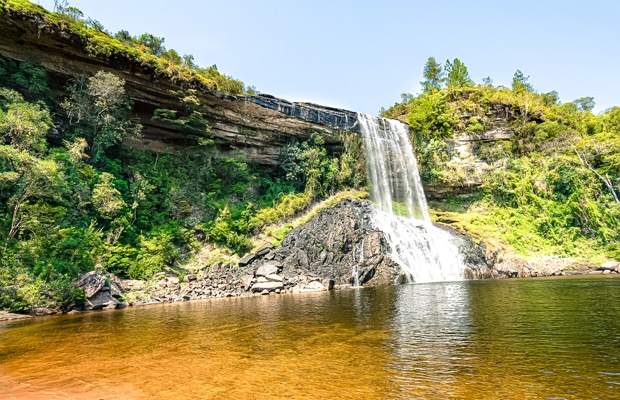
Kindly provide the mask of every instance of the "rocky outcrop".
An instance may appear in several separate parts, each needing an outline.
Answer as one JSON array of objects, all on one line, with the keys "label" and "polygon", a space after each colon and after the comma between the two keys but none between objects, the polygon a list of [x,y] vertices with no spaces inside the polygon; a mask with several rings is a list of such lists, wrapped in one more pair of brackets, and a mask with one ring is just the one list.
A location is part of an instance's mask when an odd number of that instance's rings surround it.
[{"label": "rocky outcrop", "polygon": [[122,53],[93,55],[86,40],[60,25],[51,24],[40,15],[13,14],[6,10],[0,13],[0,55],[11,59],[35,61],[44,67],[59,88],[64,86],[68,79],[81,75],[91,76],[101,70],[112,72],[125,80],[127,92],[133,101],[133,110],[143,127],[142,138],[129,140],[126,145],[163,152],[194,144],[195,139],[188,138],[164,122],[151,120],[154,110],[160,108],[177,110],[181,108],[179,90],[193,89],[200,103],[200,110],[214,129],[214,140],[223,156],[232,155],[241,150],[248,161],[264,165],[277,165],[280,149],[294,137],[302,139],[309,137],[313,131],[322,135],[329,150],[338,150],[341,142],[335,133],[336,129],[358,131],[356,113],[307,103],[294,103],[268,95],[227,95],[208,88],[198,80],[186,79],[175,73],[174,69],[160,70],[152,66],[145,65]]},{"label": "rocky outcrop", "polygon": [[84,311],[123,308],[129,304],[123,299],[122,281],[112,274],[108,273],[104,274],[100,271],[92,271],[82,275],[77,284],[78,287],[83,290],[85,296]]},{"label": "rocky outcrop", "polygon": [[14,321],[28,319],[32,318],[32,315],[17,314],[4,311],[0,310],[0,322],[7,321]]},{"label": "rocky outcrop", "polygon": [[514,131],[510,128],[509,121],[517,116],[506,107],[496,106],[489,112],[490,126],[484,132],[459,132],[452,138],[446,140],[447,149],[453,155],[452,162],[456,164],[459,171],[459,177],[449,182],[425,182],[424,189],[428,198],[434,200],[444,200],[448,198],[471,196],[482,183],[482,177],[484,173],[496,167],[483,160],[477,155],[481,146],[500,146],[502,142],[510,141],[514,135]]},{"label": "rocky outcrop", "polygon": [[597,268],[595,265],[587,262],[577,261],[570,258],[563,258],[554,256],[530,258],[525,258],[515,254],[512,250],[500,246],[499,248],[487,249],[485,256],[487,264],[492,272],[490,277],[495,278],[528,278],[533,277],[556,276],[579,275],[597,273],[617,273],[611,270],[604,272],[606,263]]},{"label": "rocky outcrop", "polygon": [[400,273],[400,267],[389,257],[389,248],[382,233],[371,225],[372,204],[354,199],[345,199],[339,203],[321,211],[307,223],[293,230],[285,237],[280,246],[261,256],[256,256],[245,268],[248,273],[260,276],[263,271],[278,266],[279,273],[286,281],[291,282],[301,290],[313,281],[332,280],[337,286],[350,285],[354,282],[353,270],[356,270],[360,284],[376,285],[395,283]]}]

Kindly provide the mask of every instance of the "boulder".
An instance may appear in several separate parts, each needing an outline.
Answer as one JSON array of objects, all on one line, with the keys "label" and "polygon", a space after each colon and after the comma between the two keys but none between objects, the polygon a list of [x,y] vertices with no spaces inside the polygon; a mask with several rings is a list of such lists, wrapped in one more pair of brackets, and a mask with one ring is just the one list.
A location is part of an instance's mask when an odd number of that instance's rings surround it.
[{"label": "boulder", "polygon": [[613,262],[607,262],[600,265],[597,269],[597,270],[601,271],[620,272],[620,262],[615,262],[611,261]]},{"label": "boulder", "polygon": [[256,252],[256,256],[260,256],[258,257],[265,255],[270,252],[270,250],[274,248],[275,247],[273,244],[269,243],[266,243],[260,247]]},{"label": "boulder", "polygon": [[47,307],[36,307],[38,308],[34,308],[31,312],[31,315],[36,316],[43,316],[52,315],[57,313],[56,311]]},{"label": "boulder", "polygon": [[113,281],[109,283],[109,291],[111,296],[118,299],[123,297],[124,290],[123,292],[123,290],[119,284]]},{"label": "boulder", "polygon": [[0,321],[9,321],[27,319],[32,318],[32,316],[30,315],[19,314],[11,313],[4,311],[0,310]]},{"label": "boulder", "polygon": [[77,284],[78,287],[83,290],[86,298],[90,298],[91,297],[102,289],[106,284],[106,277],[102,275],[100,271],[91,271],[82,275],[80,279]]},{"label": "boulder", "polygon": [[240,280],[243,286],[244,290],[246,290],[246,291],[250,289],[252,282],[253,278],[254,279],[253,275],[251,275],[247,274],[249,275],[244,275],[240,277]]},{"label": "boulder", "polygon": [[314,292],[327,291],[328,289],[320,282],[316,281],[312,281],[299,290],[302,292]]},{"label": "boulder", "polygon": [[262,265],[257,269],[256,274],[258,276],[266,276],[270,275],[277,274],[282,267],[282,263],[281,263],[277,261],[268,261]]},{"label": "boulder", "polygon": [[248,254],[239,260],[238,265],[242,267],[247,265],[253,261],[256,257],[256,255],[255,253],[252,253]]},{"label": "boulder", "polygon": [[98,292],[92,296],[87,298],[85,302],[85,310],[90,311],[106,309],[113,309],[119,307],[120,309],[121,302],[111,296],[110,292]]},{"label": "boulder", "polygon": [[275,274],[271,274],[264,277],[269,281],[278,282],[283,282],[283,278],[280,276]]},{"label": "boulder", "polygon": [[270,291],[274,291],[277,289],[283,290],[284,286],[282,282],[261,282],[254,284],[251,289],[252,292],[261,292],[264,290]]}]

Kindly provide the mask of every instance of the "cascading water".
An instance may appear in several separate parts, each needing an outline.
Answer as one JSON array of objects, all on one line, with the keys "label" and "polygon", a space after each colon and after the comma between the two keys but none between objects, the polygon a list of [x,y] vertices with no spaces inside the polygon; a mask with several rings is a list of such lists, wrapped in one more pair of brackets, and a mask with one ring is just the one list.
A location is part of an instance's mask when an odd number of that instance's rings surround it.
[{"label": "cascading water", "polygon": [[366,160],[371,186],[371,198],[378,206],[374,220],[375,227],[383,232],[390,246],[394,260],[399,263],[409,281],[419,282],[462,280],[464,268],[458,249],[449,233],[437,228],[431,223],[421,182],[409,137],[409,130],[407,126],[397,121],[379,118],[364,114],[358,113],[357,116],[364,139]]},{"label": "cascading water", "polygon": [[[358,249],[357,248],[358,259],[358,263],[354,265],[352,269],[353,285],[354,288],[359,288],[360,286],[359,278],[360,272],[360,265],[361,267],[364,261],[364,241],[362,238],[362,240]],[[355,257],[355,248],[354,250],[354,259]]]}]

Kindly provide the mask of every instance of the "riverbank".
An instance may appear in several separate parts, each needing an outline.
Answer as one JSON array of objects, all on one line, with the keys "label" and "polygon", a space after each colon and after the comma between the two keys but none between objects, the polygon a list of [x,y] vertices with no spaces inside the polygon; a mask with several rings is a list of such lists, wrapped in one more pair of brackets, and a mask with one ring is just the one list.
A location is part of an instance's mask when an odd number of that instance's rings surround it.
[{"label": "riverbank", "polygon": [[[93,271],[83,274],[77,284],[84,295],[84,301],[62,309],[53,302],[30,309],[31,316],[42,316],[65,312],[92,311],[150,304],[179,302],[212,298],[240,297],[323,291],[350,287],[356,283],[365,286],[382,286],[406,281],[399,266],[392,257],[384,236],[372,223],[373,204],[362,200],[346,198],[331,206],[320,210],[310,219],[287,234],[278,247],[268,242],[236,261],[216,262],[191,269],[185,273],[161,272],[149,280],[123,280],[113,274],[101,271]],[[474,241],[471,236],[444,226],[453,235],[463,259],[465,279],[518,278],[594,274],[619,274],[620,262],[609,262],[598,266],[566,258],[544,257],[529,259],[516,255],[507,248]],[[0,314],[0,320],[14,319],[16,314]]]},{"label": "riverbank", "polygon": [[[83,275],[82,283],[90,282],[90,287],[82,288],[88,296],[84,306],[68,311],[74,313],[157,304],[183,302],[215,298],[246,297],[270,295],[296,294],[334,290],[343,290],[352,289],[351,285],[334,285],[332,280],[311,274],[301,274],[297,277],[283,276],[265,268],[256,271],[256,276],[244,275],[238,278],[239,270],[229,265],[215,265],[196,274],[186,275],[182,277],[161,273],[150,281],[130,280],[122,280],[112,274],[93,271]],[[578,275],[620,275],[619,263],[607,263],[592,269],[570,269],[563,271],[557,271],[558,261],[554,265],[553,259],[548,259],[549,267],[545,269],[530,270],[531,264],[523,270],[530,273],[526,278]],[[67,314],[53,308],[35,308],[30,315],[0,311],[0,322],[23,320],[39,316]],[[501,278],[509,278],[509,275],[502,275]],[[545,270],[548,274],[541,274]]]}]

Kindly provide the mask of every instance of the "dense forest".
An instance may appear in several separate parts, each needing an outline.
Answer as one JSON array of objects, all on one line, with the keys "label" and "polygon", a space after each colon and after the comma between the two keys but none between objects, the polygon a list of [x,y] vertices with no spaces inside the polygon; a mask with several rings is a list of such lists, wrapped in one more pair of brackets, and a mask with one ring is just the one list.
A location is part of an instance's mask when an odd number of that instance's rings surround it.
[{"label": "dense forest", "polygon": [[[479,185],[471,196],[450,198],[446,201],[430,203],[439,219],[444,218],[489,243],[498,242],[510,245],[521,256],[548,256],[569,257],[594,263],[620,258],[620,201],[617,194],[620,189],[620,108],[613,107],[597,115],[592,114],[595,103],[593,97],[584,97],[562,104],[558,92],[538,93],[529,82],[529,77],[519,70],[514,73],[511,87],[493,86],[491,78],[487,78],[480,85],[473,82],[466,67],[459,59],[449,60],[443,66],[431,56],[424,67],[423,91],[420,95],[402,94],[402,102],[382,111],[382,116],[400,119],[411,126],[422,177],[427,186],[437,185],[462,186],[468,181],[478,181]],[[513,136],[506,140],[479,140],[467,160],[453,146],[456,135],[480,135],[495,128],[497,119],[507,122]]]},{"label": "dense forest", "polygon": [[[257,236],[278,242],[292,227],[290,221],[315,203],[348,189],[360,190],[353,195],[364,196],[367,185],[361,137],[348,131],[334,131],[342,143],[341,152],[328,153],[318,132],[306,140],[293,140],[282,148],[278,167],[268,168],[251,164],[242,157],[223,157],[214,143],[212,128],[193,89],[181,90],[178,109],[157,108],[150,117],[194,139],[193,145],[172,151],[158,152],[124,146],[126,139],[140,136],[142,127],[132,111],[132,100],[125,91],[125,81],[114,73],[101,71],[62,82],[54,81],[37,62],[0,59],[0,309],[24,312],[37,304],[54,303],[61,311],[82,300],[84,294],[74,285],[79,274],[96,268],[128,278],[149,279],[162,270],[180,274],[200,257],[213,261],[241,256],[255,246]],[[481,84],[473,83],[464,64],[458,58],[442,66],[431,57],[424,68],[423,92],[418,95],[404,94],[401,102],[381,111],[383,117],[399,119],[410,125],[423,180],[428,185],[442,184],[457,187],[472,179],[480,183],[468,195],[431,203],[436,220],[446,220],[484,242],[508,245],[523,256],[553,255],[597,262],[612,258],[619,259],[620,107],[593,115],[594,99],[586,97],[562,104],[557,92],[537,93],[523,73],[516,71],[511,88],[493,86],[490,77]],[[174,81],[192,82],[229,94],[254,93],[255,89],[219,72],[215,65],[205,68],[195,65],[191,55],[182,55],[164,46],[164,40],[148,33],[134,36],[124,30],[113,34],[66,2],[58,2],[54,13],[24,0],[0,1],[0,12],[33,14],[86,40],[90,54],[137,61]],[[509,140],[479,142],[470,160],[461,159],[450,142],[461,133],[480,134],[493,128],[500,112],[514,134]]]},{"label": "dense forest", "polygon": [[[27,311],[37,304],[52,302],[62,309],[80,301],[82,293],[74,284],[80,273],[95,269],[104,270],[127,278],[146,279],[165,269],[180,274],[196,257],[229,258],[242,255],[254,246],[252,238],[267,231],[272,241],[280,240],[292,225],[276,226],[321,199],[347,188],[361,188],[366,184],[360,138],[347,132],[336,132],[345,144],[342,154],[327,154],[320,135],[314,134],[308,140],[291,142],[282,149],[279,167],[270,169],[247,163],[242,157],[222,157],[213,142],[211,126],[200,110],[200,102],[191,90],[183,91],[179,109],[156,109],[152,118],[166,123],[186,136],[197,138],[195,145],[165,154],[123,146],[124,139],[141,135],[141,127],[132,112],[132,99],[126,94],[123,79],[109,72],[101,71],[91,76],[80,76],[54,88],[46,71],[34,62],[20,62],[0,57],[0,231],[2,238],[0,261],[0,307],[12,311]],[[59,7],[53,14],[27,1],[12,1],[3,6],[22,12],[37,12],[52,23],[65,24],[100,44],[148,62],[164,66],[222,92],[241,93],[244,83],[220,74],[215,67],[201,68],[193,64],[191,56],[179,57],[174,50],[166,50],[162,40],[146,33],[135,38],[124,31],[112,35],[73,7]],[[200,251],[205,245],[213,246],[206,256]]]}]

